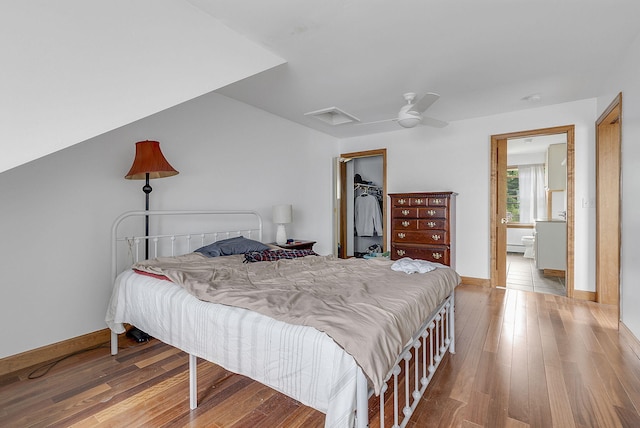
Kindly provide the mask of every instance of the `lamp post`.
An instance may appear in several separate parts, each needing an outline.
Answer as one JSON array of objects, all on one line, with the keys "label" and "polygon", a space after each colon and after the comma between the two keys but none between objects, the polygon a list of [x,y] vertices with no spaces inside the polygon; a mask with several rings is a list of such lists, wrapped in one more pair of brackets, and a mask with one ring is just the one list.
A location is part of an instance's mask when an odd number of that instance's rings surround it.
[{"label": "lamp post", "polygon": [[[150,179],[169,177],[179,173],[168,162],[165,158],[160,149],[159,142],[146,140],[136,143],[136,151],[133,163],[125,178],[135,180],[145,179],[145,184],[142,189],[145,194],[145,211],[149,212],[149,198],[152,188],[149,183]],[[134,326],[128,330],[127,335],[138,342],[144,342],[149,340],[150,336],[146,333]],[[147,213],[145,216],[145,259],[149,259],[149,217]]]}]

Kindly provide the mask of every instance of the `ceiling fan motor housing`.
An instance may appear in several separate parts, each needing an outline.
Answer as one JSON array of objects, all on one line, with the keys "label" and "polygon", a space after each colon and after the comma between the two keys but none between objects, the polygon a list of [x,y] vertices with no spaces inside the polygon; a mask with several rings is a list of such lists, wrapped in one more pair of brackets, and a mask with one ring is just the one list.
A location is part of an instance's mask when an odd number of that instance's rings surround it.
[{"label": "ceiling fan motor housing", "polygon": [[415,111],[410,110],[413,106],[413,104],[409,104],[402,107],[398,115],[397,121],[402,127],[407,128],[412,128],[416,126],[421,122],[422,118],[421,114]]}]

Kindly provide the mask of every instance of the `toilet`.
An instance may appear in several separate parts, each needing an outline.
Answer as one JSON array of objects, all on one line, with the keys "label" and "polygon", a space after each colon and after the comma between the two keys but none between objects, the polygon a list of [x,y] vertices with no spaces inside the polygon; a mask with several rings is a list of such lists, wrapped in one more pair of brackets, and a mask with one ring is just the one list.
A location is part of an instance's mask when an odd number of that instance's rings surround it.
[{"label": "toilet", "polygon": [[525,248],[524,257],[527,258],[533,258],[535,257],[534,252],[535,236],[524,236],[520,239]]}]

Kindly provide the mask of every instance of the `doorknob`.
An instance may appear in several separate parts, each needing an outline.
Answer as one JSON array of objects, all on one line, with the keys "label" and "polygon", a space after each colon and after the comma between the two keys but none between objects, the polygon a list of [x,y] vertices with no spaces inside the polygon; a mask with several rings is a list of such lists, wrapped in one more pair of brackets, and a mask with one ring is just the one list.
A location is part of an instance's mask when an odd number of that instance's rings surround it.
[{"label": "doorknob", "polygon": [[508,219],[506,218],[501,218],[501,222],[502,224],[506,224],[508,223]]}]

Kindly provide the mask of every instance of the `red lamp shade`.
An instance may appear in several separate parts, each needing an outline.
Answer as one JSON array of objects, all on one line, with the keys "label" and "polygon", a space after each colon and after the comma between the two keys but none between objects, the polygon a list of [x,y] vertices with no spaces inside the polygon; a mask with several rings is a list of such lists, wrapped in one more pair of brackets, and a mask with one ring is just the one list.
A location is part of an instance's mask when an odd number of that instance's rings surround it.
[{"label": "red lamp shade", "polygon": [[127,179],[139,180],[140,179],[146,179],[147,172],[150,179],[163,178],[179,174],[167,161],[161,151],[159,141],[147,141],[136,142],[136,152],[134,160],[130,170],[125,177]]}]

